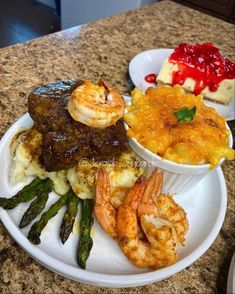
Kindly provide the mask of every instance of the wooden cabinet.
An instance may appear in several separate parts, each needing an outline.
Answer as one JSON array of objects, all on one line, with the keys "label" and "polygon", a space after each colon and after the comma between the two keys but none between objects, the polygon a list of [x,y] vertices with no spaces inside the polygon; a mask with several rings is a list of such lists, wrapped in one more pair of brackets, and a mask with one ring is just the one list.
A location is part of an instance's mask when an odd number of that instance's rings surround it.
[{"label": "wooden cabinet", "polygon": [[235,23],[235,0],[185,0],[176,0],[176,2],[183,4],[184,4],[191,7],[208,13],[228,21],[234,23]]}]

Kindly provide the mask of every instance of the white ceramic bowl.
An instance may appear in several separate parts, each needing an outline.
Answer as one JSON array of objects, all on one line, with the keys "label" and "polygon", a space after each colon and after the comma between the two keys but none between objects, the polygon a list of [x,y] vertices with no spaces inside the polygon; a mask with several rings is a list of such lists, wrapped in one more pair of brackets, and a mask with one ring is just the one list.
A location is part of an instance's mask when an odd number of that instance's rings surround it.
[{"label": "white ceramic bowl", "polygon": [[[194,187],[197,183],[211,172],[210,168],[210,164],[194,165],[186,164],[182,164],[176,163],[172,161],[164,159],[142,146],[137,140],[133,138],[129,138],[129,144],[132,149],[137,155],[143,159],[150,165],[156,167],[164,172],[164,179],[163,192],[176,193],[182,193]],[[232,147],[233,143],[233,138],[230,130],[227,124],[226,125],[227,129],[230,131],[228,140],[229,142],[229,147]],[[219,162],[216,167],[221,166],[225,159],[223,157]],[[127,130],[128,128],[127,124],[126,126]]]}]

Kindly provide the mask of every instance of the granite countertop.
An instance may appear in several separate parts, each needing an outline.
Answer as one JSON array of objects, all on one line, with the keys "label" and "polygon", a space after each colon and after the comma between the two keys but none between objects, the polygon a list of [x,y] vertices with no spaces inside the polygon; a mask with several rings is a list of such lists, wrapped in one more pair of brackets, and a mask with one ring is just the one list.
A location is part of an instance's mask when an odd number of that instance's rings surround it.
[{"label": "granite countertop", "polygon": [[[26,111],[27,96],[35,86],[56,80],[76,77],[98,81],[100,77],[106,79],[124,94],[128,94],[132,87],[129,81],[128,72],[129,61],[139,52],[154,48],[167,48],[175,47],[180,42],[212,42],[220,48],[228,58],[235,60],[234,25],[172,2],[164,1],[80,27],[74,28],[18,45],[0,49],[0,138],[8,127]],[[11,238],[0,222],[0,293],[128,293],[225,293],[228,270],[233,251],[235,238],[234,223],[234,212],[235,208],[234,197],[235,192],[234,179],[235,162],[225,161],[223,168],[228,190],[228,203],[225,221],[219,235],[208,251],[192,265],[167,280],[141,287],[125,289],[103,289],[75,282],[60,276],[46,269],[30,258]]]}]

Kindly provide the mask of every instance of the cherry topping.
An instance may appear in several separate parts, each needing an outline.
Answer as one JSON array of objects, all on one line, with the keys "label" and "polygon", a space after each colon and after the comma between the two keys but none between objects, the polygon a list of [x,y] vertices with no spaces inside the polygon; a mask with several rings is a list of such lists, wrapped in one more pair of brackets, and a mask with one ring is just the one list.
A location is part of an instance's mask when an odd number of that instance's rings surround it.
[{"label": "cherry topping", "polygon": [[144,79],[145,79],[146,82],[151,83],[156,83],[156,80],[157,74],[152,73],[147,75],[146,75]]},{"label": "cherry topping", "polygon": [[218,48],[214,47],[212,43],[198,44],[193,45],[191,44],[181,43],[174,51],[168,60],[172,63],[178,63],[178,71],[174,71],[172,74],[172,84],[178,84],[183,85],[186,79],[190,78],[196,81],[194,89],[194,94],[197,95],[201,93],[207,86],[211,92],[217,91],[219,85],[222,80],[227,79],[235,79],[235,64],[226,58],[224,58]]}]

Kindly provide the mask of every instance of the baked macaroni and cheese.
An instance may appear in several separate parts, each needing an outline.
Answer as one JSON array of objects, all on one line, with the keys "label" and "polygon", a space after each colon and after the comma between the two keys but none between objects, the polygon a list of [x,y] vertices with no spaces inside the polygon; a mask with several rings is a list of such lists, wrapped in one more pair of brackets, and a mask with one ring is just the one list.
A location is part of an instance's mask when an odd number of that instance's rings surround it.
[{"label": "baked macaroni and cheese", "polygon": [[196,96],[190,93],[185,93],[184,89],[177,85],[173,87],[169,86],[160,86],[157,88],[148,88],[144,95],[137,87],[132,93],[132,104],[128,106],[124,118],[129,127],[128,132],[128,136],[134,138],[143,146],[163,158],[179,163],[196,165],[209,163],[213,169],[223,157],[231,160],[235,158],[235,151],[228,146],[228,141],[229,131],[226,126],[226,122],[224,118],[217,113],[215,109],[205,105],[201,96]]}]

